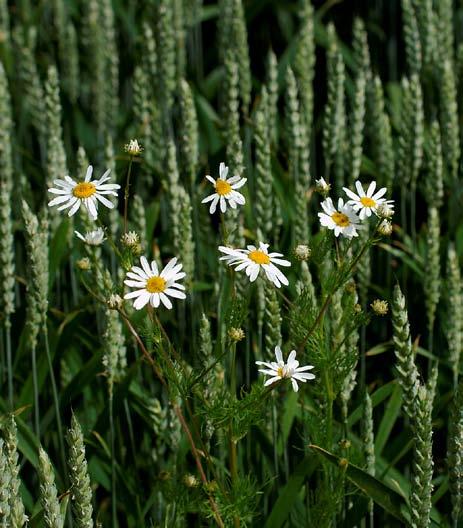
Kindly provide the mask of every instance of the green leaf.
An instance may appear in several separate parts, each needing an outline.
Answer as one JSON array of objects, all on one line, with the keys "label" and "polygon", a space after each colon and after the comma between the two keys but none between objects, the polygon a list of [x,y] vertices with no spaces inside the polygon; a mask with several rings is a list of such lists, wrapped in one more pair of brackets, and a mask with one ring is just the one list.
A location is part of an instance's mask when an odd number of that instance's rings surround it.
[{"label": "green leaf", "polygon": [[310,445],[309,447],[318,453],[333,464],[345,471],[346,477],[370,498],[379,505],[386,511],[405,524],[407,515],[407,505],[403,497],[377,479],[358,467],[350,463],[347,459],[343,459],[325,450],[318,446]]},{"label": "green leaf", "polygon": [[392,394],[386,406],[386,409],[380,424],[375,440],[375,452],[376,456],[380,455],[388,439],[397,418],[400,412],[402,398],[400,386],[396,385]]},{"label": "green leaf", "polygon": [[306,456],[298,465],[286,484],[281,491],[265,524],[265,528],[280,528],[285,522],[293,506],[297,499],[299,491],[305,480],[315,469],[319,462],[313,456]]}]

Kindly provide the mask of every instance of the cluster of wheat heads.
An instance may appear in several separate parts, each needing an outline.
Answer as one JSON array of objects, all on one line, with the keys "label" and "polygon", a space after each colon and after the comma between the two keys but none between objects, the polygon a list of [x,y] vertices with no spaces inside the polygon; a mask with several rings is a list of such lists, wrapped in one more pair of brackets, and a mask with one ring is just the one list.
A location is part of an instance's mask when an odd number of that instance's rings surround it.
[{"label": "cluster of wheat heads", "polygon": [[108,0],[53,0],[42,3],[0,0],[0,381],[0,527],[162,527],[166,526],[347,527],[458,527],[463,521],[463,382],[460,377],[463,336],[461,133],[463,82],[463,9],[450,0],[373,1],[357,14],[335,2],[236,0],[139,0],[133,3]]}]

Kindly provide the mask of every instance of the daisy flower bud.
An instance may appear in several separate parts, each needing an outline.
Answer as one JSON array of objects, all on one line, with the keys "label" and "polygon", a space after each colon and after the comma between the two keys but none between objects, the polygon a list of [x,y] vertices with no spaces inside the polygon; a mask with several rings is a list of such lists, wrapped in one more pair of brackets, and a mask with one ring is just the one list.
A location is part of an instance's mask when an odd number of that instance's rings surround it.
[{"label": "daisy flower bud", "polygon": [[130,248],[139,244],[140,240],[139,234],[134,231],[130,231],[126,233],[124,233],[121,237],[121,243],[125,246]]},{"label": "daisy flower bud", "polygon": [[310,258],[311,254],[311,250],[309,246],[302,244],[298,244],[294,250],[294,255],[298,261],[306,261]]},{"label": "daisy flower bud", "polygon": [[123,299],[117,294],[111,294],[107,302],[109,308],[114,309],[119,309],[121,308],[123,303]]},{"label": "daisy flower bud", "polygon": [[370,305],[372,309],[375,314],[381,316],[385,316],[388,312],[388,302],[384,300],[376,299]]},{"label": "daisy flower bud", "polygon": [[104,235],[104,230],[100,227],[95,230],[88,232],[84,235],[77,231],[75,231],[76,236],[86,244],[93,246],[98,246],[102,244],[106,239]]},{"label": "daisy flower bud", "polygon": [[130,155],[132,156],[136,156],[140,154],[141,153],[143,149],[141,145],[139,144],[137,139],[133,139],[129,141],[129,143],[124,146],[124,150]]},{"label": "daisy flower bud", "polygon": [[393,230],[392,225],[392,223],[388,220],[383,220],[378,227],[378,233],[381,235],[385,236],[389,236],[391,235]]},{"label": "daisy flower bud", "polygon": [[377,209],[376,213],[379,218],[388,219],[392,218],[393,214],[394,216],[394,212],[393,207],[392,207],[386,203],[382,203],[384,204],[379,205]]},{"label": "daisy flower bud", "polygon": [[183,477],[183,481],[186,486],[190,488],[193,488],[198,486],[199,485],[199,481],[198,480],[194,475],[188,474]]},{"label": "daisy flower bud", "polygon": [[231,340],[237,342],[242,341],[240,340],[244,339],[245,335],[244,331],[240,328],[230,328],[228,331],[228,335]]},{"label": "daisy flower bud", "polygon": [[325,181],[326,180],[322,177],[321,179],[315,180],[316,184],[315,190],[321,194],[325,196],[328,194],[331,189],[331,185]]},{"label": "daisy flower bud", "polygon": [[91,264],[89,258],[85,257],[76,261],[76,265],[79,269],[83,271],[87,271],[91,269]]}]

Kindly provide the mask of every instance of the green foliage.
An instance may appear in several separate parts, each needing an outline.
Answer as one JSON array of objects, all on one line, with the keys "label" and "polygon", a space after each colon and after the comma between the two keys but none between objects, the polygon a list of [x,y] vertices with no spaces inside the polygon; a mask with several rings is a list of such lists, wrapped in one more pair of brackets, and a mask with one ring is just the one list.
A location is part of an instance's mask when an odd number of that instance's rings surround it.
[{"label": "green foliage", "polygon": [[[357,3],[354,12],[348,2],[233,0],[160,0],[134,3],[107,1],[0,2],[0,296],[2,300],[0,339],[0,528],[32,527],[248,527],[459,526],[462,520],[462,426],[461,353],[463,340],[461,144],[463,57],[462,6],[450,0],[410,0]],[[202,200],[214,192],[229,199],[236,190],[246,201],[211,215]],[[82,206],[74,215],[46,204],[56,196]],[[346,218],[337,210],[350,199],[343,186],[361,194]],[[219,163],[228,166],[228,185],[247,179],[237,190],[217,180]],[[101,229],[102,243],[90,244],[76,236]],[[178,283],[162,271],[175,256]],[[94,222],[84,207],[97,198],[98,218]],[[109,169],[109,178],[99,191],[91,186]],[[66,190],[48,190],[55,180],[65,181]],[[83,182],[89,165],[93,165],[93,182]],[[136,290],[148,304],[133,306]],[[390,199],[393,215],[377,204]],[[350,239],[344,227],[359,222]],[[227,262],[222,245],[236,251]],[[269,256],[252,248],[267,243]]]}]

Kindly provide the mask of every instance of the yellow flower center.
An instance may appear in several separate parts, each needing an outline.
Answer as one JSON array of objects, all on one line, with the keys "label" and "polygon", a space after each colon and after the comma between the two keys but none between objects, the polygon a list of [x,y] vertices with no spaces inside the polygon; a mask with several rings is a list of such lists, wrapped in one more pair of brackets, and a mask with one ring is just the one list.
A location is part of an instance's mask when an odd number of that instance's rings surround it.
[{"label": "yellow flower center", "polygon": [[360,203],[361,202],[363,206],[370,208],[376,206],[376,203],[372,198],[368,197],[365,196],[360,199]]},{"label": "yellow flower center", "polygon": [[165,279],[159,276],[155,276],[148,279],[145,286],[146,290],[150,293],[159,293],[163,292],[166,288],[166,283]]},{"label": "yellow flower center", "polygon": [[277,375],[281,378],[283,378],[285,374],[284,371],[284,367],[278,367],[277,371]]},{"label": "yellow flower center", "polygon": [[91,196],[96,192],[96,188],[94,184],[89,182],[81,182],[76,185],[73,190],[73,195],[78,198],[81,199],[89,198]]},{"label": "yellow flower center", "polygon": [[220,179],[218,179],[215,184],[216,190],[219,195],[225,195],[229,194],[232,190],[231,186],[227,181]]},{"label": "yellow flower center", "polygon": [[350,221],[347,215],[346,215],[342,213],[336,212],[331,215],[331,217],[336,224],[341,227],[347,227],[350,223]]},{"label": "yellow flower center", "polygon": [[270,259],[268,255],[267,254],[260,250],[254,250],[249,253],[248,256],[251,260],[260,265],[263,264],[268,264],[270,263]]}]

